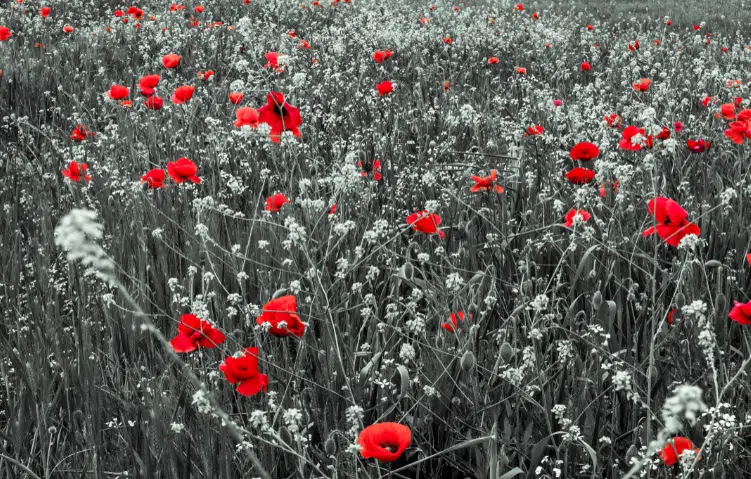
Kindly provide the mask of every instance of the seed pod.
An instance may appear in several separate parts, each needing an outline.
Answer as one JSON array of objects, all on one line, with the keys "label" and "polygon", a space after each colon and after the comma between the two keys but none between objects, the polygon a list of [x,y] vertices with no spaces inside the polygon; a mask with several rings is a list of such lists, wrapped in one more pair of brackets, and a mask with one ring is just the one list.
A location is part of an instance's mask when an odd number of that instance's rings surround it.
[{"label": "seed pod", "polygon": [[324,449],[327,455],[331,456],[336,454],[337,450],[337,445],[336,441],[331,434],[328,439],[325,441],[324,445]]},{"label": "seed pod", "polygon": [[500,351],[500,356],[503,362],[504,363],[508,363],[513,357],[515,353],[514,349],[508,342],[504,342],[501,346]]},{"label": "seed pod", "polygon": [[475,366],[476,362],[474,354],[469,350],[464,353],[461,359],[460,363],[461,367],[464,371],[470,371]]},{"label": "seed pod", "polygon": [[598,311],[602,303],[603,299],[602,295],[600,291],[597,291],[593,296],[592,300],[593,310]]},{"label": "seed pod", "polygon": [[710,260],[706,262],[704,266],[709,269],[716,268],[718,268],[722,266],[722,263],[716,260]]},{"label": "seed pod", "polygon": [[675,299],[675,303],[678,309],[682,309],[686,302],[686,299],[682,292],[680,292],[676,295]]}]

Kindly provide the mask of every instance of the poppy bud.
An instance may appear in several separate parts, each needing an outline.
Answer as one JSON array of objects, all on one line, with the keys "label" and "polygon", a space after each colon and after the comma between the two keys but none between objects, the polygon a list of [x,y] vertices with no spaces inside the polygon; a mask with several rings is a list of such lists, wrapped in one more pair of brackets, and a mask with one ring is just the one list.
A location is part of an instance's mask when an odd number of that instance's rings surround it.
[{"label": "poppy bud", "polygon": [[410,262],[405,262],[400,269],[400,273],[403,278],[410,280],[414,277],[414,269]]},{"label": "poppy bud", "polygon": [[504,342],[501,346],[500,351],[500,357],[504,363],[508,363],[513,357],[515,353],[514,349],[508,342]]},{"label": "poppy bud", "polygon": [[725,309],[727,305],[727,300],[724,294],[719,292],[715,299],[715,310],[719,313],[721,314]]},{"label": "poppy bud", "polygon": [[713,479],[721,479],[725,477],[726,477],[724,473],[724,467],[721,462],[720,464],[719,462],[714,466],[712,475]]},{"label": "poppy bud", "polygon": [[325,442],[324,445],[324,449],[327,455],[331,456],[336,454],[337,450],[337,444],[335,440],[331,435]]},{"label": "poppy bud", "polygon": [[718,268],[722,266],[722,263],[716,260],[710,260],[705,263],[705,267],[708,268]]},{"label": "poppy bud", "polygon": [[318,353],[318,361],[323,364],[324,363],[326,362],[326,354],[324,350],[319,350]]},{"label": "poppy bud", "polygon": [[461,359],[460,363],[461,367],[464,371],[470,371],[475,366],[476,362],[474,354],[469,350],[464,353]]},{"label": "poppy bud", "polygon": [[600,291],[598,291],[593,295],[592,302],[593,308],[595,311],[599,310],[603,300],[602,295]]},{"label": "poppy bud", "polygon": [[627,451],[626,456],[626,464],[628,465],[632,463],[632,460],[638,456],[638,450],[635,444],[632,444]]},{"label": "poppy bud", "polygon": [[681,308],[685,305],[686,301],[685,297],[682,292],[679,292],[676,296],[675,301],[676,307],[679,309],[683,309]]},{"label": "poppy bud", "polygon": [[274,292],[273,296],[272,294],[272,299],[276,299],[282,296],[284,296],[287,292],[287,288],[282,288]]}]

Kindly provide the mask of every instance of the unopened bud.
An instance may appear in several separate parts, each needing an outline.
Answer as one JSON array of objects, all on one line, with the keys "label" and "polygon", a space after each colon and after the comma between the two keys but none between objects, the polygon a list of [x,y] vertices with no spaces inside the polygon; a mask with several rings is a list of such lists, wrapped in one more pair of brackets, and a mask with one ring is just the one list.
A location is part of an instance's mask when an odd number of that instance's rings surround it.
[{"label": "unopened bud", "polygon": [[475,367],[476,362],[474,354],[470,351],[466,351],[462,357],[460,362],[461,368],[465,371],[469,371]]},{"label": "unopened bud", "polygon": [[598,311],[602,303],[603,299],[602,295],[600,291],[597,291],[593,296],[592,300],[592,304],[595,311]]},{"label": "unopened bud", "polygon": [[336,454],[337,450],[337,444],[334,438],[330,437],[325,441],[324,445],[324,449],[327,455],[331,456]]},{"label": "unopened bud", "polygon": [[514,348],[507,342],[503,342],[500,348],[500,357],[504,363],[508,363],[513,357],[515,353]]},{"label": "unopened bud", "polygon": [[675,302],[675,303],[678,309],[682,309],[686,302],[685,295],[682,295],[684,294],[680,292],[676,295]]}]

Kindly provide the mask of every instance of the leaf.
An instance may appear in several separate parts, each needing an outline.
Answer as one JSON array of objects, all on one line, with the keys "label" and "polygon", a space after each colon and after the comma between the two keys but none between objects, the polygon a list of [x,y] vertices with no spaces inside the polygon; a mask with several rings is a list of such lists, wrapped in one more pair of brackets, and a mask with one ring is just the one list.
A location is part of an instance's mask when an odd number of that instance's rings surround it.
[{"label": "leaf", "polygon": [[372,369],[381,356],[381,352],[377,352],[371,359],[362,369],[359,376],[359,383],[364,384],[370,374]]},{"label": "leaf", "polygon": [[582,274],[584,270],[588,263],[588,260],[592,254],[600,245],[596,244],[586,250],[580,261],[575,274],[571,281],[570,289],[572,296],[575,291],[575,286],[579,278]]},{"label": "leaf", "polygon": [[499,479],[510,479],[518,475],[523,474],[523,471],[518,467],[514,467],[513,469],[503,474]]},{"label": "leaf", "polygon": [[551,437],[549,434],[539,441],[533,448],[531,454],[530,465],[528,471],[528,477],[532,478],[535,474],[535,470],[539,465],[543,459],[546,448]]},{"label": "leaf", "polygon": [[597,455],[593,448],[587,443],[582,439],[580,439],[581,444],[583,445],[589,454],[593,464],[593,472],[596,473],[597,469]]},{"label": "leaf", "polygon": [[[407,368],[403,365],[398,365],[396,368],[396,372],[393,376],[400,375],[400,391],[397,400],[398,401],[404,398],[409,390],[409,374]],[[392,382],[394,382],[393,379],[392,377]]]}]

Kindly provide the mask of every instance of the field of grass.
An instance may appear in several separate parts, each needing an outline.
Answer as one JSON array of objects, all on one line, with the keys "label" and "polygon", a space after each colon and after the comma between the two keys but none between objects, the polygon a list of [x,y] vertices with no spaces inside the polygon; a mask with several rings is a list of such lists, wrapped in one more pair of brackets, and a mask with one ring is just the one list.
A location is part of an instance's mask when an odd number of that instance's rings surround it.
[{"label": "field of grass", "polygon": [[0,6],[0,308],[0,478],[434,478],[441,479],[746,477],[750,470],[751,372],[751,179],[751,130],[749,9],[739,2],[607,2],[545,3],[364,0],[209,0],[197,3],[3,0]]}]

